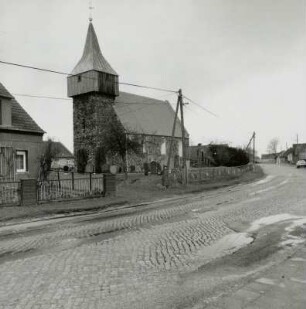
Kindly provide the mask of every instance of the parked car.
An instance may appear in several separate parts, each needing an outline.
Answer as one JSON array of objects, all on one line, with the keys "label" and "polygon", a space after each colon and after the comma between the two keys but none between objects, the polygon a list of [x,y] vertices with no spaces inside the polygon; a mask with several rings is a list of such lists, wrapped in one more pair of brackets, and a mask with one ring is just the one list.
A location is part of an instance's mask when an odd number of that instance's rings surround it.
[{"label": "parked car", "polygon": [[298,168],[302,167],[306,167],[306,160],[299,160],[298,162],[297,160],[296,167]]}]

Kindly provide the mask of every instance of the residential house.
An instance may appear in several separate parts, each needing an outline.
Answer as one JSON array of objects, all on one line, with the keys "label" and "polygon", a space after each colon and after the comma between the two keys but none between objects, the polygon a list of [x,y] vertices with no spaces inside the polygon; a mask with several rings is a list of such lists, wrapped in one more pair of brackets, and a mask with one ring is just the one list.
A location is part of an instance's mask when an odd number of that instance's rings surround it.
[{"label": "residential house", "polygon": [[[68,170],[74,168],[74,155],[60,142],[55,142],[51,141],[52,150],[55,155],[52,161],[51,166],[52,169],[61,169]],[[45,141],[44,144],[44,150],[48,145],[49,141]]]},{"label": "residential house", "polygon": [[27,178],[36,178],[39,171],[39,158],[41,153],[42,139],[44,132],[1,83],[0,84],[0,181]]},{"label": "residential house", "polygon": [[293,163],[295,164],[298,160],[302,160],[302,159],[306,160],[306,143],[300,143],[298,144],[293,144]]},{"label": "residential house", "polygon": [[[97,163],[96,159],[101,148],[105,147],[104,139],[110,120],[122,128],[129,139],[136,139],[141,143],[142,153],[136,155],[132,152],[127,154],[127,163],[131,170],[141,170],[145,163],[162,168],[166,165],[169,152],[172,130],[175,114],[169,102],[119,91],[119,76],[102,55],[92,22],[90,22],[88,29],[83,55],[68,78],[68,96],[73,98],[73,121],[74,143],[74,152],[78,161],[78,153],[85,151],[88,155],[88,162],[95,168]],[[174,134],[172,157],[170,168],[181,163],[183,148],[180,120],[176,120],[176,128]],[[108,155],[107,160],[109,164],[120,163],[120,158]],[[189,136],[186,130],[184,146],[189,147]]]},{"label": "residential house", "polygon": [[282,153],[283,162],[286,163],[292,164],[293,162],[293,148],[291,147],[289,148],[285,151]]},{"label": "residential house", "polygon": [[189,149],[190,165],[193,167],[203,167],[214,166],[215,162],[213,158],[213,154],[211,152],[209,148],[209,145],[202,145],[201,143],[196,146],[190,146]]}]

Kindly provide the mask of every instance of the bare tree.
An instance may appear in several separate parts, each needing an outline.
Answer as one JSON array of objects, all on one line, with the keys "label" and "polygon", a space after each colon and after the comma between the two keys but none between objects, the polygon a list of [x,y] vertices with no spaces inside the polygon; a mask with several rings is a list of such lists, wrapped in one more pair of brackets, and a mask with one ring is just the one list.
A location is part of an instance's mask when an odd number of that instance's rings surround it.
[{"label": "bare tree", "polygon": [[271,140],[268,145],[267,150],[269,154],[275,154],[275,155],[277,154],[277,150],[279,145],[279,139],[275,137],[276,138],[271,139]]},{"label": "bare tree", "polygon": [[45,142],[43,146],[43,150],[39,162],[40,160],[40,171],[39,176],[40,180],[44,181],[48,179],[48,175],[51,169],[51,165],[52,161],[56,156],[59,152],[59,150],[57,144],[50,138],[48,138],[47,142]]},{"label": "bare tree", "polygon": [[111,156],[118,155],[121,159],[125,174],[127,180],[127,171],[126,156],[128,152],[132,152],[137,154],[141,154],[142,145],[138,138],[136,134],[129,130],[129,132],[126,131],[115,115],[105,120],[107,123],[104,130],[102,138],[105,155]]}]

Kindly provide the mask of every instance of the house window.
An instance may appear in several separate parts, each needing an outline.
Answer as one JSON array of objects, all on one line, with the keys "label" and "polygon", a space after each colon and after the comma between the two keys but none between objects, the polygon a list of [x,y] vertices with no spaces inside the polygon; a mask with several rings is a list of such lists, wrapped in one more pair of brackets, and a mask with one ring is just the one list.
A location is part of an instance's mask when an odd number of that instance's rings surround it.
[{"label": "house window", "polygon": [[17,151],[16,156],[16,169],[18,173],[26,172],[27,170],[27,151]]},{"label": "house window", "polygon": [[78,75],[77,80],[79,82],[81,82],[82,78],[81,75]]},{"label": "house window", "polygon": [[182,157],[183,149],[182,145],[182,141],[180,140],[178,144],[178,153],[180,157]]},{"label": "house window", "polygon": [[163,140],[162,144],[161,145],[161,155],[166,155],[166,140]]}]

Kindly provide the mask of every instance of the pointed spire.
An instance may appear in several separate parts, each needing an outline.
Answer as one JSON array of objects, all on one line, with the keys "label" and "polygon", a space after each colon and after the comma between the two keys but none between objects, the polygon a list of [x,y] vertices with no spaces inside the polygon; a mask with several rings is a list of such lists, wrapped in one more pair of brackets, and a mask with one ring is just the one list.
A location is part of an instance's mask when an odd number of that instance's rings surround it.
[{"label": "pointed spire", "polygon": [[86,41],[82,57],[76,66],[73,70],[71,74],[74,75],[93,70],[102,72],[107,73],[113,75],[118,75],[113,69],[103,56],[100,49],[98,41],[92,22],[90,21],[87,34]]}]

